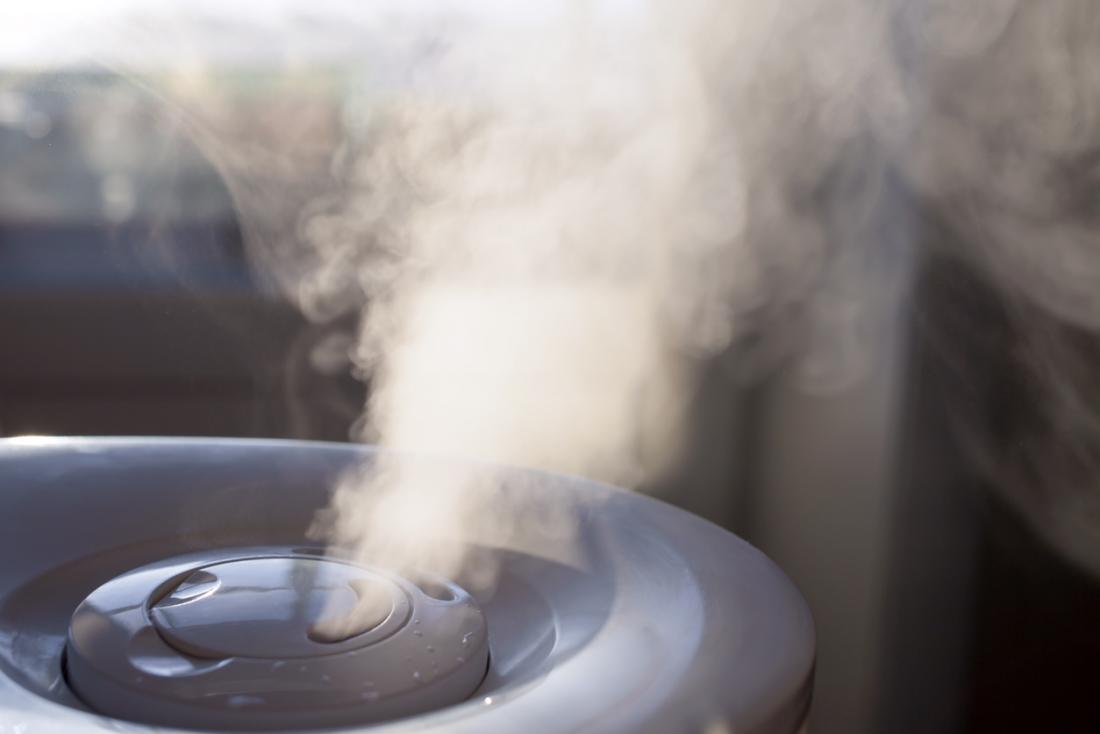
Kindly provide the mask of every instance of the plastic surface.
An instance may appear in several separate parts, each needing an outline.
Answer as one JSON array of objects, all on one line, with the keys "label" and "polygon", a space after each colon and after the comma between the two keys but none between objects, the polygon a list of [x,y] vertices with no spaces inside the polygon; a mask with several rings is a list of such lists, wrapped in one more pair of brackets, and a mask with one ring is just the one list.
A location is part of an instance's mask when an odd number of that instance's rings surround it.
[{"label": "plastic surface", "polygon": [[160,599],[148,604],[148,614],[159,635],[172,647],[189,655],[216,659],[236,656],[277,659],[317,657],[354,649],[382,640],[408,623],[410,603],[408,594],[397,583],[380,573],[330,560],[290,556],[249,558],[219,562],[190,572]]},{"label": "plastic surface", "polygon": [[[368,722],[415,714],[465,700],[481,683],[489,663],[485,617],[470,597],[452,583],[448,602],[432,598],[407,581],[335,559],[304,556],[282,548],[256,548],[171,559],[121,575],[93,591],[73,613],[67,649],[68,682],[79,698],[98,712],[149,723],[211,729],[286,729]],[[310,639],[315,625],[333,621],[347,633],[332,643]],[[339,623],[349,614],[355,615],[365,599],[371,604],[365,616],[354,615],[350,628]],[[373,592],[362,596],[352,586]]]},{"label": "plastic surface", "polygon": [[[498,570],[495,585],[473,595],[486,618],[492,663],[478,690],[465,702],[382,724],[370,731],[391,734],[418,732],[695,732],[717,723],[732,731],[760,734],[796,732],[804,720],[810,698],[814,653],[812,618],[797,591],[766,557],[725,530],[657,501],[592,482],[514,469],[487,467],[499,484],[499,503],[515,510],[509,533],[488,546],[483,539],[469,539]],[[304,546],[307,528],[341,474],[373,460],[374,451],[367,447],[270,441],[71,439],[0,443],[0,551],[7,561],[0,579],[0,723],[28,734],[102,732],[107,718],[89,712],[69,690],[60,672],[69,620],[83,599],[112,579],[148,565],[194,564],[166,574],[172,577],[209,566],[211,547],[235,558],[258,546],[316,556]],[[570,533],[547,533],[548,516]],[[250,712],[244,707],[222,711],[248,720]],[[479,589],[470,579],[453,579],[463,588]]]}]

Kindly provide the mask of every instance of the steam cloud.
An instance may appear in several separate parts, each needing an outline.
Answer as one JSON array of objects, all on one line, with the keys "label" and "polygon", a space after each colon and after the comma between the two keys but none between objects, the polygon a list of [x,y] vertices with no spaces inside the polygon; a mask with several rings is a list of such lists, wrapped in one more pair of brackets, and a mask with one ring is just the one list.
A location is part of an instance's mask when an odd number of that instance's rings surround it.
[{"label": "steam cloud", "polygon": [[[365,40],[362,68],[341,120],[328,120],[303,99],[289,101],[285,116],[243,124],[198,63],[171,81],[135,79],[156,89],[226,175],[256,259],[313,319],[362,312],[352,361],[372,391],[357,437],[394,449],[459,455],[591,475],[634,486],[673,462],[698,361],[728,352],[736,360],[748,338],[799,319],[812,321],[810,348],[841,354],[812,377],[825,386],[850,379],[859,368],[862,297],[877,287],[873,264],[887,240],[911,239],[927,253],[967,262],[1003,301],[1014,340],[992,358],[1012,361],[1027,386],[1030,411],[1006,443],[988,438],[1002,427],[989,415],[960,415],[980,436],[971,443],[999,485],[1064,549],[1100,569],[1100,540],[1079,527],[1095,503],[1100,436],[1091,342],[1100,323],[1095,223],[1095,177],[1100,87],[1094,81],[1100,11],[1091,0],[970,0],[856,0],[608,2],[483,4],[474,13],[460,5],[406,3],[340,11]],[[462,554],[424,537],[493,537],[510,511],[486,513],[485,479],[383,462],[369,474],[346,478],[325,521],[334,541],[381,562],[452,570]],[[101,52],[118,68],[166,39],[138,23],[124,42]],[[290,60],[282,77],[307,75]],[[317,355],[332,368],[333,348]],[[288,15],[288,39],[300,31]]]},{"label": "steam cloud", "polygon": [[[360,437],[391,449],[451,454],[601,477],[629,485],[661,471],[676,454],[694,359],[728,349],[751,314],[757,327],[771,310],[799,299],[824,269],[831,244],[819,209],[799,205],[837,157],[832,145],[855,131],[856,119],[827,119],[818,108],[831,81],[803,73],[844,48],[819,47],[820,60],[773,53],[785,29],[799,28],[779,11],[714,2],[664,6],[576,4],[522,21],[467,17],[410,40],[432,50],[416,64],[410,80],[351,130],[341,169],[347,188],[302,219],[299,232],[317,255],[317,267],[295,286],[302,304],[318,315],[360,291],[368,297],[354,361],[371,380],[371,397]],[[330,537],[373,562],[456,573],[463,539],[490,540],[508,532],[516,507],[498,508],[482,473],[456,477],[453,469],[384,459],[367,473],[348,478],[335,497]],[[841,59],[844,79],[863,59]]]},{"label": "steam cloud", "polygon": [[[243,211],[263,213],[252,229],[254,247],[308,313],[320,320],[361,307],[362,321],[353,361],[372,389],[359,437],[395,449],[460,455],[596,476],[632,486],[660,472],[676,455],[685,405],[699,359],[740,351],[741,340],[797,318],[810,320],[811,349],[833,354],[813,378],[827,386],[851,379],[860,367],[863,299],[877,287],[874,263],[887,241],[918,237],[906,212],[919,209],[953,233],[941,253],[973,265],[1006,297],[1090,329],[1098,325],[1093,238],[1078,189],[1089,181],[1096,107],[1088,92],[1089,34],[1098,14],[1086,0],[1024,5],[1010,0],[952,3],[879,0],[804,0],[779,4],[697,0],[685,3],[575,3],[521,13],[392,14],[367,23],[385,30],[382,58],[344,122],[332,189],[296,210],[292,229],[271,216],[286,187],[256,187],[255,162],[230,173]],[[441,476],[436,469],[385,463],[339,487],[327,525],[334,541],[378,562],[453,570],[464,556],[439,538],[507,533],[514,507],[492,512],[484,476]],[[1062,394],[1070,364],[1041,358],[1033,369],[1040,392]],[[1049,437],[1094,441],[1095,432],[1048,417]],[[1020,474],[998,478],[1010,497],[1029,497]],[[1061,396],[1057,417],[1079,410],[1079,390]],[[1032,319],[1019,328],[1049,341],[1051,330]],[[994,466],[1001,448],[978,445],[981,461]]]},{"label": "steam cloud", "polygon": [[[1000,0],[965,3],[806,0],[793,3],[580,4],[520,27],[477,18],[436,29],[434,53],[415,73],[412,91],[396,93],[375,119],[366,120],[346,162],[349,187],[336,205],[307,219],[302,231],[322,263],[299,291],[308,308],[351,272],[369,298],[356,359],[373,384],[362,437],[392,447],[446,452],[605,477],[628,485],[659,470],[674,457],[695,357],[718,354],[805,300],[831,348],[858,353],[860,297],[875,287],[870,261],[890,236],[889,178],[899,178],[911,208],[923,207],[952,233],[947,254],[976,266],[1007,302],[1023,304],[1014,325],[1028,346],[1022,369],[1047,409],[1021,431],[1033,443],[1011,473],[993,471],[999,485],[1065,553],[1093,564],[1100,544],[1088,528],[1100,445],[1088,369],[1074,339],[1052,325],[1061,322],[1092,332],[1100,325],[1094,203],[1098,103],[1093,77],[1098,10],[1086,0],[1029,4]],[[477,479],[455,483],[386,468],[369,478],[377,504],[363,502],[359,478],[338,493],[335,538],[373,555],[384,549],[401,560],[426,529],[459,523],[480,533],[502,521],[471,498]],[[1004,458],[1004,447],[979,446],[979,460],[991,467]],[[416,517],[416,532],[397,517]],[[1047,473],[1035,488],[1034,470]]]}]

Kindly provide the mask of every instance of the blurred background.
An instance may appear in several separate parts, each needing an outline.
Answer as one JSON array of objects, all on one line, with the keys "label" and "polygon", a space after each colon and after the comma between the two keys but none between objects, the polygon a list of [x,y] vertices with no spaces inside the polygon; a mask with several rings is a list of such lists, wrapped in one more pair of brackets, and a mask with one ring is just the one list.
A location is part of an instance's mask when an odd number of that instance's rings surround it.
[{"label": "blurred background", "polygon": [[[858,364],[853,367],[814,335],[828,332],[817,311],[774,321],[700,364],[683,458],[651,491],[741,535],[772,556],[804,592],[818,621],[819,657],[811,732],[1100,731],[1100,708],[1090,694],[1100,678],[1100,588],[1087,560],[1100,542],[1085,532],[1055,543],[1028,516],[1050,506],[1043,478],[1075,461],[1051,450],[1064,435],[1041,414],[1052,389],[1026,358],[1038,352],[1072,369],[1064,399],[1090,409],[1096,335],[1017,297],[985,269],[956,254],[973,238],[897,171],[887,172],[879,215],[871,227],[877,247],[858,267],[866,282]],[[250,259],[245,233],[258,228],[295,237],[294,214],[261,222],[242,221],[240,197],[277,197],[289,211],[333,190],[327,166],[340,153],[346,124],[370,104],[358,63],[367,45],[386,42],[303,6],[289,14],[298,40],[292,50],[273,39],[261,3],[231,12],[173,9],[168,40],[157,31],[162,16],[119,5],[122,32],[89,39],[90,49],[54,42],[64,3],[20,19],[39,34],[9,35],[0,65],[0,434],[256,436],[345,441],[352,435],[371,386],[354,377],[348,352],[356,334],[355,308],[308,319],[274,279]],[[192,120],[193,103],[218,120],[221,146],[294,149],[293,166],[272,165],[237,191],[226,184],[233,165]],[[997,482],[1009,466],[1028,477],[1025,497]],[[202,85],[189,88],[184,71],[193,58],[203,59]],[[102,63],[100,47],[125,55],[126,64]]]}]

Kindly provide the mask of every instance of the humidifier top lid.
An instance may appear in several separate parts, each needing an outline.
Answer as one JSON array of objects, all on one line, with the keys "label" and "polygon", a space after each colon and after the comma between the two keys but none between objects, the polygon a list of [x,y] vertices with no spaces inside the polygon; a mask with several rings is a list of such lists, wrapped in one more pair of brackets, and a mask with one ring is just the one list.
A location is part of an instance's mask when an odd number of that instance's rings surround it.
[{"label": "humidifier top lid", "polygon": [[332,558],[294,554],[213,554],[204,562],[191,556],[179,565],[160,563],[119,576],[93,591],[71,616],[67,661],[70,685],[87,704],[103,713],[148,723],[203,728],[292,728],[370,722],[426,711],[467,698],[481,682],[488,664],[486,625],[481,609],[463,589],[440,578],[419,584],[397,575]]},{"label": "humidifier top lid", "polygon": [[406,624],[411,606],[409,596],[389,577],[352,564],[314,558],[267,557],[228,561],[209,565],[192,571],[150,606],[150,617],[159,634],[175,649],[185,654],[203,658],[245,657],[278,659],[318,657],[361,647],[383,640]]}]

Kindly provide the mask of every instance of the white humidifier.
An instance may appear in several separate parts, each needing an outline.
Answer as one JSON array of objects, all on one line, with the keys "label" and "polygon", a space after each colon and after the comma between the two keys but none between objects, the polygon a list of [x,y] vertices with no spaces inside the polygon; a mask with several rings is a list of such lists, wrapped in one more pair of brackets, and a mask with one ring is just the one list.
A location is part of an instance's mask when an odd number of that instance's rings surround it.
[{"label": "white humidifier", "polygon": [[[479,549],[499,570],[492,585],[478,586],[426,572],[413,577],[359,562],[308,540],[306,530],[340,476],[377,459],[377,451],[358,446],[276,441],[137,439],[10,439],[0,444],[0,733],[79,734],[101,731],[255,731],[502,732],[797,732],[807,716],[815,658],[811,616],[796,589],[766,557],[727,531],[661,502],[592,482],[512,469],[495,469],[500,493],[521,493],[526,511],[506,544]],[[568,515],[576,530],[567,543],[538,531],[539,506]]]}]

